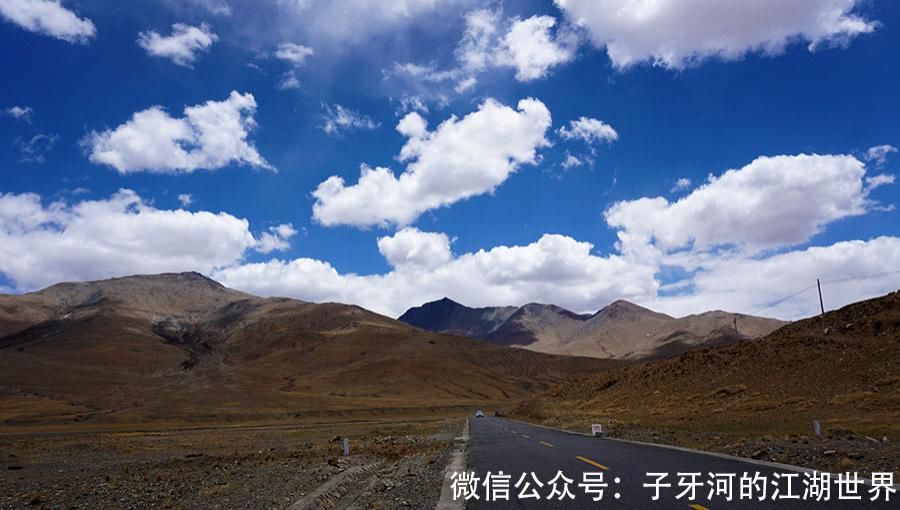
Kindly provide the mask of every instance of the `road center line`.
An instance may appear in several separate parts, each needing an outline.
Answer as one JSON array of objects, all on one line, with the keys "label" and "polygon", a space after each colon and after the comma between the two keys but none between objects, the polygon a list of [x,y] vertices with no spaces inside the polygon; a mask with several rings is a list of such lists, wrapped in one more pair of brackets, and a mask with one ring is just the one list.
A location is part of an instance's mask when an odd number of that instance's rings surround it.
[{"label": "road center line", "polygon": [[522,437],[527,439],[531,439],[532,438],[528,435],[522,434]]},{"label": "road center line", "polygon": [[554,447],[554,445],[550,443],[542,441],[539,441],[540,444],[550,448]]},{"label": "road center line", "polygon": [[698,504],[694,503],[694,504],[687,505],[694,510],[709,510],[708,508]]},{"label": "road center line", "polygon": [[[602,470],[607,470],[610,469],[606,466],[581,456],[576,456],[576,459],[586,463]],[[696,509],[694,510],[698,510],[700,509]]]}]

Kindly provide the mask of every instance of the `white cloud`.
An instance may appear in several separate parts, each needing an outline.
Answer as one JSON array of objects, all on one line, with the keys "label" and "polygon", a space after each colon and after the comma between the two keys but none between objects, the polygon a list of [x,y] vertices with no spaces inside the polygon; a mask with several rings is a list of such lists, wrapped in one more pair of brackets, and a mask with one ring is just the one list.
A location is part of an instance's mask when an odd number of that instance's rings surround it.
[{"label": "white cloud", "polygon": [[454,54],[456,61],[454,65],[442,66],[433,63],[423,64],[395,62],[392,67],[382,72],[390,88],[404,91],[407,96],[412,95],[424,100],[446,105],[452,96],[472,91],[478,83],[478,76],[491,70],[512,68],[516,70],[516,79],[524,82],[546,77],[554,67],[574,59],[578,43],[577,35],[568,27],[558,29],[553,33],[558,20],[550,16],[533,16],[523,20],[519,18],[503,21],[500,10],[488,9],[475,9],[465,15],[466,27],[457,45]]},{"label": "white cloud", "polygon": [[[224,283],[243,290],[266,295],[287,295],[309,300],[351,302],[395,317],[407,308],[445,295],[473,306],[553,302],[579,312],[594,311],[615,299],[624,298],[676,315],[721,309],[794,319],[815,313],[817,300],[813,293],[782,300],[822,278],[828,309],[900,288],[898,267],[885,267],[885,261],[900,260],[900,237],[883,237],[795,249],[790,249],[839,219],[879,210],[866,196],[865,167],[851,155],[760,157],[741,169],[726,171],[674,204],[648,198],[615,204],[606,214],[608,224],[619,231],[618,253],[594,254],[591,245],[562,235],[544,235],[536,242],[522,246],[501,246],[454,256],[447,235],[408,228],[378,240],[378,248],[393,269],[387,273],[370,275],[342,274],[326,262],[307,258],[230,266],[215,273]],[[662,283],[660,275],[667,268],[678,268],[688,276],[682,281]],[[410,116],[401,129],[407,133],[423,133],[425,123]],[[731,243],[740,249],[720,250],[718,245]],[[858,277],[892,270],[871,279]]]},{"label": "white cloud", "polygon": [[472,0],[350,0],[330,1],[308,0],[277,0],[276,4],[280,9],[278,21],[283,24],[285,32],[301,32],[310,38],[331,44],[350,45],[362,44],[379,35],[394,32],[413,22],[424,19],[431,20],[439,20],[438,14],[446,12],[451,13],[461,5]]},{"label": "white cloud", "polygon": [[30,123],[33,111],[31,107],[25,106],[13,106],[6,109],[6,113],[17,120],[19,120]]},{"label": "white cloud", "polygon": [[273,251],[284,251],[290,248],[290,244],[289,240],[297,234],[297,232],[290,223],[270,227],[267,231],[262,233],[254,249],[260,253],[267,254]]},{"label": "white cloud", "polygon": [[583,166],[584,162],[577,157],[569,153],[566,153],[566,156],[562,163],[563,169],[568,170],[571,168],[576,167]]},{"label": "white cloud", "polygon": [[224,0],[190,0],[194,3],[204,8],[212,14],[223,16],[231,16],[232,10],[228,2]]},{"label": "white cloud", "polygon": [[263,295],[286,295],[313,301],[334,301],[355,303],[378,312],[396,316],[408,308],[446,295],[472,306],[490,306],[500,304],[522,304],[532,301],[552,302],[577,310],[588,309],[624,296],[632,297],[656,289],[652,267],[629,263],[619,256],[602,257],[591,254],[592,245],[559,235],[544,235],[536,242],[522,246],[501,246],[455,256],[450,255],[449,241],[444,234],[428,233],[409,228],[379,240],[379,248],[395,269],[385,274],[364,276],[340,273],[327,262],[306,258],[287,261],[277,260],[239,265],[217,271],[214,276],[228,286]]},{"label": "white cloud", "polygon": [[498,63],[516,68],[516,79],[520,81],[530,81],[544,77],[549,73],[550,68],[570,61],[574,58],[578,39],[572,34],[559,34],[555,37],[551,34],[551,30],[556,24],[556,19],[550,16],[533,16],[524,20],[517,19],[513,20],[511,27],[503,38],[497,57]]},{"label": "white cloud", "polygon": [[59,137],[54,134],[46,134],[40,133],[27,138],[17,138],[14,144],[20,154],[19,161],[23,163],[36,163],[41,164],[45,162],[47,153],[54,147]]},{"label": "white cloud", "polygon": [[[818,313],[819,302],[815,287],[817,277],[822,280],[824,303],[828,310],[900,289],[900,273],[896,273],[898,267],[885,265],[887,261],[900,261],[900,237],[879,237],[868,241],[859,240],[845,241],[826,246],[817,246],[762,258],[740,257],[723,257],[709,260],[703,269],[688,281],[692,290],[688,294],[648,299],[645,304],[671,314],[682,315],[715,308],[790,319],[812,316]],[[892,269],[894,274],[882,274]],[[860,278],[868,275],[878,275],[870,278]],[[804,289],[798,296],[789,297]]]},{"label": "white cloud", "polygon": [[321,127],[324,132],[330,135],[340,135],[349,131],[360,130],[373,130],[381,125],[375,122],[372,118],[368,116],[342,106],[338,104],[331,106],[323,103],[322,108],[323,112],[322,117],[322,123]]},{"label": "white cloud", "polygon": [[274,53],[275,57],[288,63],[297,68],[302,67],[308,58],[314,54],[314,50],[310,47],[288,42],[286,42],[279,45],[278,49]]},{"label": "white cloud", "polygon": [[598,119],[590,118],[582,116],[579,119],[570,121],[567,126],[563,126],[558,129],[558,133],[563,139],[570,140],[580,140],[586,143],[591,144],[597,142],[605,142],[610,143],[617,140],[619,136],[616,130],[611,126]]},{"label": "white cloud", "polygon": [[620,69],[643,61],[664,67],[678,69],[709,58],[735,60],[752,51],[772,55],[783,52],[787,46],[796,41],[805,41],[810,52],[824,45],[845,44],[858,35],[872,32],[878,25],[853,12],[861,0],[735,0],[727,2],[716,0],[555,0],[558,7],[565,12],[570,21],[585,28],[595,46],[605,48],[614,65]]},{"label": "white cloud", "polygon": [[[451,252],[452,240],[445,234],[406,228],[378,239],[377,248],[393,269],[380,274],[361,275],[341,272],[327,262],[308,258],[250,263],[244,259],[251,250],[266,253],[285,249],[296,231],[289,223],[270,227],[254,238],[247,221],[224,213],[158,210],[131,191],[123,190],[107,200],[43,204],[36,194],[0,194],[0,272],[19,292],[63,280],[103,278],[138,273],[195,270],[210,274],[229,286],[263,295],[284,295],[312,301],[351,302],[395,317],[408,308],[445,295],[472,306],[552,302],[579,312],[591,312],[620,297],[678,316],[718,308],[794,319],[815,313],[818,302],[812,286],[821,277],[827,309],[900,288],[900,273],[889,263],[900,259],[900,237],[882,237],[794,249],[789,247],[842,218],[859,213],[879,214],[877,206],[866,197],[864,166],[852,156],[796,156],[760,157],[741,169],[725,172],[668,207],[665,214],[652,213],[645,223],[618,222],[607,213],[609,224],[618,230],[622,241],[611,254],[595,253],[592,245],[564,235],[546,234],[529,244],[488,248],[459,254]],[[407,116],[398,128],[412,140],[435,136],[420,117]],[[668,267],[680,268],[686,279],[663,284],[660,275]],[[727,229],[699,221],[695,209],[721,221]],[[791,203],[814,207],[801,222],[793,218],[804,209]],[[630,249],[629,238],[642,240],[646,249]],[[727,242],[746,249],[717,250],[716,246]],[[619,203],[632,205],[657,200],[647,198]],[[647,231],[663,234],[661,243],[647,236]],[[694,240],[688,250],[680,244],[681,237]],[[768,206],[774,214],[760,216],[761,208]],[[806,288],[794,298],[781,300]],[[781,247],[759,251],[759,247]]]},{"label": "white cloud", "polygon": [[471,73],[477,73],[493,65],[495,40],[500,22],[500,12],[496,10],[484,9],[477,9],[466,14],[466,28],[462,37],[457,46],[456,57],[462,68]]},{"label": "white cloud", "polygon": [[182,118],[171,117],[161,106],[154,106],[134,114],[129,121],[111,130],[90,133],[82,142],[90,151],[89,157],[92,162],[110,166],[123,174],[145,171],[159,173],[192,172],[199,169],[218,169],[230,164],[245,164],[259,168],[273,169],[247,139],[255,126],[254,114],[257,104],[252,94],[233,91],[225,101],[208,101],[204,104],[186,107]]},{"label": "white cloud", "polygon": [[182,207],[185,208],[189,206],[193,203],[193,198],[192,194],[186,194],[179,194],[177,198]]},{"label": "white cloud", "polygon": [[675,192],[683,191],[690,188],[692,184],[692,182],[689,178],[683,177],[677,180],[675,184],[671,190],[672,193],[677,193]]},{"label": "white cloud", "polygon": [[172,27],[172,34],[164,36],[152,30],[140,32],[137,41],[139,46],[152,56],[167,58],[179,66],[191,67],[200,52],[207,51],[212,44],[218,40],[218,36],[214,33],[209,25],[203,23],[199,26],[193,26],[182,23],[174,23]]},{"label": "white cloud", "polygon": [[886,174],[880,174],[866,177],[865,181],[867,190],[870,190],[883,185],[892,184],[895,182],[895,176]]},{"label": "white cloud", "polygon": [[295,72],[292,70],[284,73],[280,76],[276,86],[280,90],[292,90],[301,88],[301,83],[298,78]]},{"label": "white cloud", "polygon": [[454,116],[440,124],[434,131],[428,132],[424,119],[417,113],[409,113],[396,127],[408,139],[399,154],[399,161],[410,163],[399,177],[386,167],[373,168],[363,165],[358,183],[347,187],[343,178],[332,176],[320,184],[313,194],[316,199],[312,214],[319,223],[329,226],[344,224],[362,227],[377,225],[408,225],[424,212],[481,194],[490,193],[522,165],[536,163],[537,149],[548,144],[544,134],[551,124],[550,113],[543,103],[534,99],[519,100],[517,111],[488,98],[477,110],[460,119]]},{"label": "white cloud", "polygon": [[710,177],[709,181],[675,203],[660,197],[617,202],[605,214],[607,222],[619,230],[620,241],[626,248],[651,244],[665,252],[691,247],[695,252],[725,245],[737,245],[740,249],[755,252],[764,249],[796,245],[807,241],[827,224],[843,218],[864,214],[872,205],[867,196],[871,187],[864,187],[865,165],[850,155],[801,155],[792,156],[760,157],[740,169],[729,170],[719,177]]},{"label": "white cloud", "polygon": [[390,236],[380,237],[377,242],[379,251],[393,268],[399,271],[429,269],[445,264],[452,258],[450,246],[450,240],[444,233],[436,233],[424,232],[412,227],[408,227]]},{"label": "white cloud", "polygon": [[95,25],[88,18],[79,18],[76,14],[64,7],[59,0],[0,0],[0,15],[29,31],[50,36],[72,43],[86,43],[96,35]]},{"label": "white cloud", "polygon": [[[108,199],[70,204],[60,201],[44,205],[37,194],[0,194],[0,272],[20,290],[31,290],[61,281],[97,279],[131,274],[197,270],[209,275],[214,269],[239,263],[249,249],[266,250],[269,246],[265,233],[259,241],[250,233],[248,221],[225,213],[196,212],[157,209],[131,190],[121,190]],[[282,239],[288,238],[283,231],[274,233]]]},{"label": "white cloud", "polygon": [[895,146],[885,144],[871,147],[866,152],[865,157],[866,161],[873,162],[876,166],[880,167],[884,165],[889,155],[898,151],[898,150]]}]

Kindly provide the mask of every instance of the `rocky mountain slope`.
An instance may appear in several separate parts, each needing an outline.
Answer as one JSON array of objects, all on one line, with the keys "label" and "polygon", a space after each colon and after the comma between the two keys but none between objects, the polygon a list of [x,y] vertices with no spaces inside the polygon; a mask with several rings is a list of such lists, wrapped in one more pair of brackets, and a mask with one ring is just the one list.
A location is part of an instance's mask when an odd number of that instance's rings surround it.
[{"label": "rocky mountain slope", "polygon": [[855,431],[879,439],[886,436],[893,442],[900,438],[900,291],[886,296],[850,305],[826,314],[827,334],[823,332],[819,316],[792,323],[759,340],[682,353],[679,357],[629,367],[562,384],[521,404],[517,412],[520,417],[544,421],[591,423],[591,420],[636,424],[672,430],[752,434],[811,434],[813,420],[820,420],[826,429]]},{"label": "rocky mountain slope", "polygon": [[717,311],[677,318],[656,312],[622,300],[616,301],[592,315],[577,314],[557,306],[531,303],[520,307],[470,308],[446,298],[408,310],[398,320],[429,331],[449,332],[481,339],[496,345],[515,346],[539,352],[613,359],[646,360],[675,356],[690,349],[730,343],[765,335],[782,326],[784,322],[778,320]]},{"label": "rocky mountain slope", "polygon": [[70,421],[251,420],[322,413],[480,405],[491,402],[509,402],[575,376],[607,369],[616,363],[599,360],[553,356],[495,346],[467,338],[427,332],[357,307],[338,304],[315,304],[284,298],[263,299],[231,290],[197,273],[129,277],[89,283],[66,283],[21,296],[0,296],[0,423],[11,424],[47,420]]}]

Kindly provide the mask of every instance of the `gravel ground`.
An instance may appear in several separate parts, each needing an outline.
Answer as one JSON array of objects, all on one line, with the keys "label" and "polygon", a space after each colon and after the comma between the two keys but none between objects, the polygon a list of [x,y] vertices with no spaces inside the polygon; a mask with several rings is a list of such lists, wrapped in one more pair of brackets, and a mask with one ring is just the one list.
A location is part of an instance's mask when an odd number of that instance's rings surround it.
[{"label": "gravel ground", "polygon": [[[428,508],[437,502],[449,442],[458,424],[449,422],[342,428],[351,439],[351,456],[343,457],[333,428],[216,430],[146,433],[62,434],[0,436],[0,509],[40,508],[45,509],[196,509],[284,509],[350,466],[376,464],[381,467],[353,495],[364,508]],[[403,434],[393,434],[399,427]]]},{"label": "gravel ground", "polygon": [[724,434],[662,430],[632,425],[620,425],[609,435],[625,439],[674,445],[702,449],[742,457],[801,466],[831,472],[858,472],[867,476],[873,472],[893,472],[900,480],[900,446],[883,438],[875,438],[857,434],[847,430],[836,428],[825,431],[821,437],[792,435],[782,436],[770,436],[753,438]]}]

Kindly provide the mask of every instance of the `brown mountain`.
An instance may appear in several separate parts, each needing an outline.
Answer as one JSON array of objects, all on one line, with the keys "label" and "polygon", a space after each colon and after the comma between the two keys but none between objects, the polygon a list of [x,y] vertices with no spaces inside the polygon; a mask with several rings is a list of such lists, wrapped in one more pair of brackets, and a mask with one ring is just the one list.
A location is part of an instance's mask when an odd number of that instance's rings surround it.
[{"label": "brown mountain", "polygon": [[895,442],[900,436],[900,291],[882,297],[856,303],[826,314],[827,333],[823,333],[821,317],[814,317],[787,325],[761,339],[683,353],[679,357],[631,366],[563,384],[529,400],[519,406],[517,413],[520,417],[551,422],[585,425],[597,420],[607,423],[622,422],[672,430],[730,432],[754,435],[773,434],[810,434],[812,420],[820,420],[824,428],[847,429],[879,438],[886,436]]},{"label": "brown mountain", "polygon": [[531,303],[518,308],[505,307],[472,309],[445,298],[407,311],[399,320],[429,331],[450,332],[478,338],[497,345],[516,346],[539,352],[601,358],[643,360],[675,356],[690,349],[730,343],[762,336],[782,326],[784,322],[778,320],[717,311],[677,318],[656,312],[622,300],[616,301],[592,315],[577,314],[557,306]]},{"label": "brown mountain", "polygon": [[382,412],[511,401],[574,376],[610,368],[613,362],[546,355],[501,347],[462,337],[426,332],[355,306],[311,303],[282,298],[265,299],[234,291],[196,273],[128,277],[89,283],[66,283],[20,296],[0,295],[0,422],[9,425],[46,421],[79,421],[254,420],[378,409]]}]

